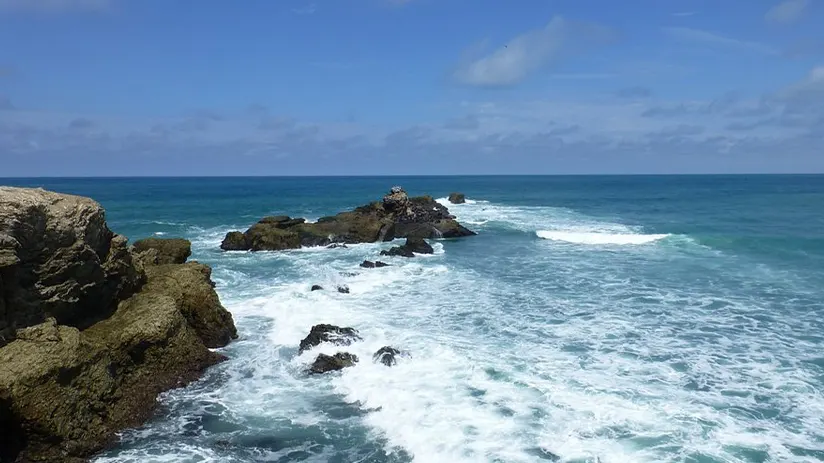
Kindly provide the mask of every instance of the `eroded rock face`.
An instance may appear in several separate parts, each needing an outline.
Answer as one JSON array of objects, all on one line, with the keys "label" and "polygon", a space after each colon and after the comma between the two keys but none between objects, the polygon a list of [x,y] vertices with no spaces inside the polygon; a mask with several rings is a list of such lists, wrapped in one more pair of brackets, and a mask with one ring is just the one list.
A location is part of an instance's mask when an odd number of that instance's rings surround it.
[{"label": "eroded rock face", "polygon": [[342,346],[348,346],[353,342],[361,339],[356,329],[349,327],[342,327],[326,324],[320,324],[312,327],[308,336],[300,342],[299,354],[311,348],[326,342]]},{"label": "eroded rock face", "polygon": [[294,219],[284,216],[263,219],[243,233],[233,232],[228,233],[220,247],[225,250],[275,251],[310,246],[328,246],[336,244],[388,241],[397,238],[415,237],[420,238],[454,238],[476,234],[458,223],[445,207],[429,196],[415,197],[410,198],[403,189],[396,187],[379,202],[374,202],[334,216],[320,218],[316,223],[307,223],[302,219]]},{"label": "eroded rock face", "polygon": [[208,347],[222,347],[237,335],[230,313],[223,308],[213,288],[209,267],[196,263],[162,264],[169,261],[180,262],[189,242],[154,242],[135,256],[124,238],[109,231],[104,220],[102,208],[92,200],[40,190],[0,188],[0,329],[5,340],[0,348],[0,425],[3,441],[0,450],[1,461],[81,462],[112,440],[118,430],[140,424],[151,414],[159,392],[185,384],[199,377],[203,370],[225,358]]},{"label": "eroded rock face", "polygon": [[138,291],[146,277],[134,266],[124,238],[116,235],[106,226],[103,208],[91,199],[34,189],[0,187],[0,310],[0,346],[13,339],[15,330],[43,322],[49,317],[54,317],[58,323],[83,329],[111,314],[119,301]]},{"label": "eroded rock face", "polygon": [[348,353],[338,353],[332,356],[321,354],[320,353],[310,368],[310,373],[315,374],[321,374],[333,371],[337,371],[349,367],[354,366],[359,360],[356,355]]}]

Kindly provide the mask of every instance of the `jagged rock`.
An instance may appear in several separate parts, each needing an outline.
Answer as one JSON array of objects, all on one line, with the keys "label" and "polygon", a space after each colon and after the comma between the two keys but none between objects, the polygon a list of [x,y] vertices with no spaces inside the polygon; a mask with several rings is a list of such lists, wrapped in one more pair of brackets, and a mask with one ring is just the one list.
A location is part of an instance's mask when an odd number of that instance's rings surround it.
[{"label": "jagged rock", "polygon": [[339,327],[334,325],[324,324],[320,324],[312,327],[308,336],[300,342],[299,353],[303,352],[322,343],[327,342],[337,345],[346,346],[355,341],[362,340],[356,329],[349,327]]},{"label": "jagged rock", "polygon": [[173,264],[180,264],[185,263],[189,256],[191,256],[191,242],[185,239],[171,239],[149,238],[141,240],[135,242],[133,246],[135,252],[140,253],[150,250],[156,250],[155,265]]},{"label": "jagged rock", "polygon": [[0,326],[7,343],[0,348],[0,461],[80,462],[101,449],[123,428],[139,425],[151,414],[159,392],[196,380],[205,368],[225,358],[208,347],[221,347],[237,335],[231,315],[223,308],[213,288],[209,267],[198,263],[157,265],[163,243],[139,253],[143,258],[135,259],[124,237],[112,233],[106,225],[102,208],[90,199],[31,189],[0,188]]},{"label": "jagged rock", "polygon": [[329,249],[343,248],[347,248],[349,247],[345,244],[338,243],[334,243],[326,247]]},{"label": "jagged rock", "polygon": [[314,291],[323,290],[323,287],[320,285],[313,285],[310,290],[310,291]]},{"label": "jagged rock", "polygon": [[390,266],[390,265],[380,261],[376,261],[376,262],[365,260],[360,265],[360,267],[365,268],[380,268]]},{"label": "jagged rock", "polygon": [[349,294],[350,292],[350,290],[348,286],[346,285],[340,285],[337,287],[337,291],[340,293]]},{"label": "jagged rock", "polygon": [[301,219],[294,219],[284,216],[264,218],[245,232],[229,232],[220,247],[225,250],[279,250],[310,246],[328,246],[337,244],[390,241],[396,238],[407,238],[411,237],[432,239],[468,236],[476,234],[459,224],[446,208],[430,196],[410,197],[400,187],[394,189],[379,202],[374,202],[334,216],[320,218],[316,223],[306,223]]},{"label": "jagged rock", "polygon": [[384,346],[376,352],[373,356],[373,362],[379,362],[387,366],[392,366],[397,364],[397,356],[401,355],[401,351],[393,347],[389,346]]},{"label": "jagged rock", "polygon": [[407,238],[406,243],[401,246],[397,246],[393,247],[388,250],[381,251],[380,255],[410,257],[414,257],[414,253],[423,254],[432,254],[434,250],[425,240],[416,237],[414,238]]},{"label": "jagged rock", "polygon": [[349,353],[338,353],[333,356],[323,354],[319,354],[308,371],[313,374],[321,374],[333,371],[341,370],[345,368],[353,366],[359,361],[357,356]]},{"label": "jagged rock", "polygon": [[450,203],[455,204],[464,204],[465,202],[465,195],[462,193],[454,192],[449,195],[448,200]]}]

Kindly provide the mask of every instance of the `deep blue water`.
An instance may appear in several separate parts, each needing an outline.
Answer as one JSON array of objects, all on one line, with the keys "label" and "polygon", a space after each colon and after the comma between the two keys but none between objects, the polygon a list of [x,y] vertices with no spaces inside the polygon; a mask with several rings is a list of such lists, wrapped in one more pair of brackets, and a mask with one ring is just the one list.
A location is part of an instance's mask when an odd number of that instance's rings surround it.
[{"label": "deep blue water", "polygon": [[[99,456],[98,462],[208,461],[427,462],[745,462],[824,461],[824,176],[446,177],[292,178],[5,179],[0,184],[34,186],[93,197],[104,205],[111,228],[134,239],[150,236],[183,236],[193,241],[194,258],[212,265],[221,300],[233,313],[242,337],[224,350],[231,360],[211,370],[202,382],[164,395],[156,418],[144,427],[125,433],[120,446]],[[343,249],[310,249],[278,253],[223,253],[217,247],[227,230],[244,229],[264,215],[286,214],[314,219],[375,200],[397,183],[412,193],[444,198],[451,191],[465,192],[471,203],[449,208],[479,236],[435,243],[435,256],[388,259],[393,267],[364,271],[356,265],[390,244],[366,244]],[[335,353],[339,348],[325,346],[297,356],[297,345],[313,324],[323,322],[357,327],[365,339],[347,349],[362,358],[358,366],[327,377],[306,377],[305,367],[318,352]],[[371,363],[371,353],[387,343],[409,350],[411,356],[392,369]],[[308,291],[315,282],[328,287],[347,283],[351,294]]]}]

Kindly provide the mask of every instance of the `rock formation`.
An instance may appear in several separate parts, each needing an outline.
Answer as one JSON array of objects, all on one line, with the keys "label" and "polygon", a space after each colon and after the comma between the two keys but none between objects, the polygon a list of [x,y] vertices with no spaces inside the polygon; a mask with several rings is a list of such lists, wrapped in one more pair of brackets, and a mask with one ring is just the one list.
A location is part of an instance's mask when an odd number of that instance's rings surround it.
[{"label": "rock formation", "polygon": [[448,200],[450,203],[455,204],[463,204],[467,201],[465,201],[465,195],[462,193],[454,192],[449,195]]},{"label": "rock formation", "polygon": [[333,371],[341,370],[347,367],[353,366],[358,362],[358,358],[356,355],[348,353],[336,353],[335,355],[331,356],[323,354],[319,354],[308,371],[313,374],[321,374]]},{"label": "rock formation", "polygon": [[301,341],[299,347],[299,354],[322,343],[327,342],[337,345],[345,346],[349,345],[353,342],[361,339],[356,329],[349,327],[339,327],[334,325],[324,324],[320,324],[312,327],[308,336]]},{"label": "rock formation", "polygon": [[375,202],[329,217],[322,217],[315,223],[306,223],[304,219],[281,216],[264,218],[244,232],[234,231],[227,234],[220,247],[224,250],[276,251],[311,246],[327,246],[337,243],[355,243],[387,241],[397,238],[455,238],[476,234],[458,223],[445,207],[429,196],[410,198],[402,188],[396,186],[379,202]]},{"label": "rock formation", "polygon": [[391,256],[414,257],[414,253],[423,254],[432,254],[435,250],[426,241],[421,238],[413,237],[407,238],[405,245],[393,247],[388,250],[381,251],[381,255]]},{"label": "rock formation", "polygon": [[147,240],[130,250],[125,238],[108,230],[102,207],[90,199],[33,189],[0,188],[0,396],[1,462],[82,462],[109,443],[120,429],[141,424],[151,413],[159,393],[197,379],[206,368],[226,358],[208,349],[223,346],[237,336],[231,314],[223,308],[213,288],[209,267],[195,262],[184,263],[190,252],[190,244],[184,240]]},{"label": "rock formation", "polygon": [[382,363],[386,366],[392,366],[397,364],[397,357],[403,354],[401,351],[393,347],[389,346],[384,346],[376,352],[373,356],[373,361]]},{"label": "rock formation", "polygon": [[365,268],[380,268],[390,266],[390,265],[380,261],[372,262],[374,261],[364,260],[360,265],[360,267]]}]

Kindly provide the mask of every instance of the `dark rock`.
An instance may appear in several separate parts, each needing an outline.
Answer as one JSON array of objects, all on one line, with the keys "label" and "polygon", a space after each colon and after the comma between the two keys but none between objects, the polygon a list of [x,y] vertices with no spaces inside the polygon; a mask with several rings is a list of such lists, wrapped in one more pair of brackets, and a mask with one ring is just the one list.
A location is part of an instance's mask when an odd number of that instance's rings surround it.
[{"label": "dark rock", "polygon": [[465,195],[462,193],[454,192],[449,195],[448,199],[450,203],[455,204],[464,204],[465,202]]},{"label": "dark rock", "polygon": [[376,352],[373,356],[373,362],[379,362],[387,366],[392,366],[397,364],[397,356],[401,355],[401,351],[393,347],[389,346],[384,346]]},{"label": "dark rock", "polygon": [[208,348],[221,347],[237,336],[231,314],[223,308],[213,288],[209,267],[198,263],[157,265],[158,259],[180,260],[180,252],[165,252],[166,243],[149,246],[136,257],[124,238],[108,230],[102,208],[93,200],[32,189],[0,188],[0,334],[7,339],[0,346],[0,426],[3,442],[0,448],[1,461],[82,462],[111,442],[118,430],[139,425],[151,415],[158,393],[196,380],[206,368],[226,358]]},{"label": "dark rock", "polygon": [[405,245],[393,247],[388,250],[381,251],[380,255],[410,257],[414,257],[414,253],[423,254],[431,254],[435,251],[424,239],[415,237],[416,238],[407,238]]},{"label": "dark rock", "polygon": [[333,356],[329,356],[324,354],[319,354],[308,371],[313,374],[321,374],[333,371],[337,371],[349,367],[354,366],[358,361],[358,357],[355,355],[347,353],[338,353]]},{"label": "dark rock", "polygon": [[319,285],[313,285],[310,291],[324,290],[323,289],[323,287]]},{"label": "dark rock", "polygon": [[337,291],[340,293],[349,294],[350,292],[350,290],[348,286],[346,285],[340,285],[337,287]]},{"label": "dark rock", "polygon": [[360,267],[365,268],[380,268],[390,266],[390,265],[380,261],[376,261],[376,262],[365,260],[360,265]]},{"label": "dark rock", "polygon": [[476,234],[459,224],[446,208],[430,196],[410,197],[399,187],[388,194],[379,202],[374,202],[334,216],[320,218],[316,223],[307,223],[302,219],[294,219],[284,216],[264,218],[244,233],[234,232],[228,234],[220,248],[227,250],[279,250],[310,246],[328,246],[332,245],[382,241],[390,241],[397,238],[422,238],[429,239],[462,237]]},{"label": "dark rock", "polygon": [[172,264],[183,264],[191,255],[191,242],[185,239],[169,239],[149,238],[141,240],[135,242],[133,246],[135,252],[140,253],[153,249],[157,251],[155,264],[159,265]]},{"label": "dark rock", "polygon": [[362,340],[356,329],[349,327],[339,327],[334,325],[324,324],[320,324],[312,327],[308,336],[300,342],[299,353],[303,352],[322,343],[327,342],[337,345],[346,346],[355,341]]},{"label": "dark rock", "polygon": [[327,246],[327,248],[331,249],[342,248],[347,248],[349,247],[345,244],[338,243],[334,243],[332,244]]},{"label": "dark rock", "polygon": [[227,234],[221,244],[221,249],[228,251],[244,251],[250,249],[250,245],[248,242],[244,233],[237,231],[232,231]]}]

